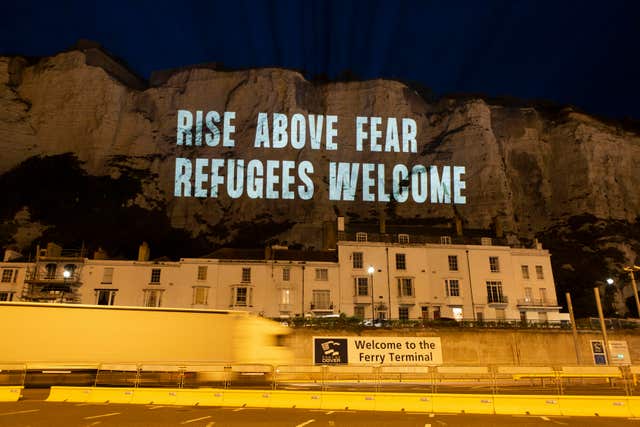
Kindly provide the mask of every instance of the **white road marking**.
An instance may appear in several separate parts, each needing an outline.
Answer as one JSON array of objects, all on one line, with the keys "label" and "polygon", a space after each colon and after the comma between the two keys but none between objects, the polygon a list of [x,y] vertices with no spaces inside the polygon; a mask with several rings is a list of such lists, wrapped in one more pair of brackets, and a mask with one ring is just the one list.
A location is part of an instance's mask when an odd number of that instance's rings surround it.
[{"label": "white road marking", "polygon": [[192,419],[181,422],[182,425],[192,423],[194,422],[203,420],[211,418],[211,416],[203,416],[205,417],[195,418],[197,419]]},{"label": "white road marking", "polygon": [[122,413],[110,413],[98,415],[85,417],[83,419],[89,420],[87,419],[93,419],[97,418],[113,416],[121,414]]},{"label": "white road marking", "polygon": [[212,421],[212,422],[207,423],[205,427],[211,427],[216,423]]},{"label": "white road marking", "polygon": [[445,426],[448,424],[444,422],[439,420],[436,420],[436,424],[437,423],[441,425]]},{"label": "white road marking", "polygon": [[540,416],[541,419],[546,421],[550,421],[550,419],[548,417],[544,416]]},{"label": "white road marking", "polygon": [[554,420],[549,420],[552,422],[556,424],[563,425],[568,425],[568,423],[558,421]]},{"label": "white road marking", "polygon": [[423,426],[425,427],[431,427],[431,424],[428,424],[428,423]]},{"label": "white road marking", "polygon": [[147,409],[152,410],[153,410],[161,408],[164,408],[168,406],[157,405],[159,406],[152,406]]},{"label": "white road marking", "polygon": [[21,414],[28,413],[37,412],[41,410],[39,409],[32,409],[34,410],[29,410],[15,411],[4,413],[0,413],[0,416],[9,415]]},{"label": "white road marking", "polygon": [[240,407],[232,410],[232,411],[236,412],[241,411],[245,409],[244,407]]},{"label": "white road marking", "polygon": [[429,416],[429,418],[434,418],[435,416],[435,414],[434,413],[430,413]]},{"label": "white road marking", "polygon": [[101,421],[95,421],[90,424],[88,425],[91,426],[97,425],[101,423]]},{"label": "white road marking", "polygon": [[330,415],[334,413],[336,411],[330,411],[326,412],[326,415]]},{"label": "white road marking", "polygon": [[314,420],[316,419],[312,419],[308,420],[295,426],[296,427],[303,427],[316,421]]}]

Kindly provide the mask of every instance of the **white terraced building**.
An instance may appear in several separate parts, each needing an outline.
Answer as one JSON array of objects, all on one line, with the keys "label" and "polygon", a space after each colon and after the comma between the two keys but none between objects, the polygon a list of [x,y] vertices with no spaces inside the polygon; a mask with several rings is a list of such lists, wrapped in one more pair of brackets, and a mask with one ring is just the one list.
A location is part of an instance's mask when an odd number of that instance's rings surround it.
[{"label": "white terraced building", "polygon": [[487,238],[474,240],[460,237],[421,238],[407,234],[353,233],[337,232],[336,250],[320,251],[291,250],[275,245],[264,250],[221,249],[203,258],[183,258],[178,261],[148,260],[149,248],[143,245],[137,260],[90,259],[79,253],[65,253],[56,244],[40,250],[34,262],[12,261],[9,255],[0,265],[0,300],[14,300],[111,305],[248,310],[269,317],[320,316],[341,314],[369,319],[433,320],[443,318],[470,321],[506,320],[510,321],[555,322],[568,319],[557,303],[549,252],[537,245],[533,248],[512,247]]}]

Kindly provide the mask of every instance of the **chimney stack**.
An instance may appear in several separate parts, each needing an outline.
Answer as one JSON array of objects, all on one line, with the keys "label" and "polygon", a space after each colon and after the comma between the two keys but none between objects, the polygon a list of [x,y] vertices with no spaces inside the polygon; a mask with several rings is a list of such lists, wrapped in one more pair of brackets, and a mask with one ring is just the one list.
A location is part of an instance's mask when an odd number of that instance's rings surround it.
[{"label": "chimney stack", "polygon": [[149,245],[146,243],[148,242],[144,242],[140,245],[139,250],[138,257],[138,261],[149,261],[150,257],[150,250]]}]

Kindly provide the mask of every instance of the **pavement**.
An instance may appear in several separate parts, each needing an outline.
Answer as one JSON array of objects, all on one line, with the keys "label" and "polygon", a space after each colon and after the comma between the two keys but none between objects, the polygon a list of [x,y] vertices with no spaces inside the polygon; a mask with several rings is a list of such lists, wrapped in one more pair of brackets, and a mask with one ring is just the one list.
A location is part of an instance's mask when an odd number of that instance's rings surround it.
[{"label": "pavement", "polygon": [[198,427],[245,426],[257,427],[272,426],[295,427],[374,427],[378,426],[419,427],[513,426],[517,427],[534,426],[573,426],[577,427],[640,426],[640,418],[569,417],[520,415],[516,416],[455,414],[432,414],[405,412],[386,412],[290,409],[282,409],[149,405],[99,404],[45,402],[48,389],[25,389],[21,400],[17,402],[0,402],[0,427],[104,427],[178,426]]}]

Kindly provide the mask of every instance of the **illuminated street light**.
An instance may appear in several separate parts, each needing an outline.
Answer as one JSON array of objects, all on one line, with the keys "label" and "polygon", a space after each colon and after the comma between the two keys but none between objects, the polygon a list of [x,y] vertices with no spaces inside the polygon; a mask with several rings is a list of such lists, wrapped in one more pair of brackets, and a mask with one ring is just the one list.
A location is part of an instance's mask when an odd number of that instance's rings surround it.
[{"label": "illuminated street light", "polygon": [[634,297],[636,302],[636,306],[638,313],[639,318],[640,316],[640,299],[639,299],[637,287],[635,279],[634,271],[636,271],[640,270],[640,266],[635,265],[627,267],[624,267],[623,270],[628,272],[630,276],[633,290]]},{"label": "illuminated street light", "polygon": [[370,284],[371,300],[371,308],[372,314],[371,312],[372,325],[373,327],[374,317],[374,304],[373,279],[373,275],[375,271],[375,269],[373,266],[369,266],[367,270],[367,271],[369,275]]},{"label": "illuminated street light", "polygon": [[67,279],[71,277],[71,272],[68,270],[64,270],[63,275],[64,278]]},{"label": "illuminated street light", "polygon": [[614,280],[612,278],[608,278],[607,277],[606,282],[608,285],[612,285],[614,284]]}]

